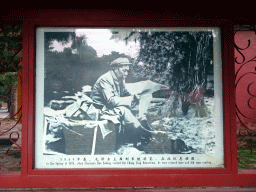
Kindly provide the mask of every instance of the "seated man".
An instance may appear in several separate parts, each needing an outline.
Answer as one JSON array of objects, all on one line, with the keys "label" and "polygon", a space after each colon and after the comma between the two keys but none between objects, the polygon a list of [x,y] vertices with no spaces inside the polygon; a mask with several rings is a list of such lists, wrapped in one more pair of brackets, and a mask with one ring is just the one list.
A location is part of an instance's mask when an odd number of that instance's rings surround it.
[{"label": "seated man", "polygon": [[[138,120],[133,112],[137,112],[134,110],[139,103],[140,97],[137,95],[131,95],[125,87],[125,80],[128,75],[129,70],[131,64],[127,58],[118,58],[111,63],[112,70],[102,75],[96,82],[92,90],[91,98],[97,106],[102,106],[101,111],[104,116],[104,114],[117,115],[119,120],[120,124],[116,126],[116,151],[119,145],[125,140],[126,135],[122,134],[125,132],[131,133],[132,137],[132,141],[135,147],[139,149],[143,149],[146,144],[151,141],[151,135],[150,128],[145,117],[141,117]],[[120,128],[122,124],[122,129]]]}]

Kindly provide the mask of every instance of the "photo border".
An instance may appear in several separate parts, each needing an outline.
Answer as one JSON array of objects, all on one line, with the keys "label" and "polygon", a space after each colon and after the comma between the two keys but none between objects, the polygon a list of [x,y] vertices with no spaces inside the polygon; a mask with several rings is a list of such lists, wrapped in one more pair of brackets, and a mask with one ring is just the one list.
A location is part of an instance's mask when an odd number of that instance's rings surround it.
[{"label": "photo border", "polygon": [[[216,142],[215,150],[219,150],[213,154],[209,154],[211,157],[206,154],[194,154],[196,153],[188,154],[149,154],[141,155],[140,159],[147,158],[151,157],[158,158],[158,161],[162,161],[161,158],[173,157],[182,158],[181,163],[185,163],[185,157],[192,158],[206,159],[204,161],[211,161],[211,158],[215,158],[220,159],[222,153],[224,162],[224,146],[222,146],[223,141],[223,122],[217,120],[222,118],[222,84],[221,80],[222,76],[221,71],[222,67],[221,50],[221,33],[219,28],[215,27],[173,27],[149,28],[145,27],[141,28],[140,27],[128,28],[105,28],[101,27],[96,29],[104,29],[137,30],[146,30],[160,32],[206,32],[211,31],[213,34],[213,65],[212,65],[214,77],[214,103],[215,107],[213,108],[217,111],[214,115],[215,137],[215,144]],[[42,166],[43,162],[40,160],[43,159],[56,163],[62,164],[67,163],[67,164],[71,163],[73,158],[74,163],[79,158],[79,162],[84,162],[80,160],[84,158],[88,155],[71,155],[59,154],[56,152],[51,152],[57,156],[45,156],[41,154],[41,143],[45,141],[41,137],[42,133],[37,132],[42,130],[43,126],[42,126],[45,121],[43,117],[42,111],[44,111],[43,100],[43,89],[36,89],[36,120],[35,125],[36,133],[35,137],[40,139],[37,142],[36,148],[38,152],[38,160],[41,163],[36,163],[37,167],[41,166],[47,169],[72,169],[72,165],[68,166],[52,165],[46,165]],[[44,85],[44,74],[39,72],[44,70],[44,33],[49,32],[66,32],[68,31],[73,32],[77,29],[95,29],[86,27],[85,28],[49,27],[36,27],[36,42],[37,46],[36,61],[36,69],[37,73],[36,84],[37,87]],[[128,163],[126,168],[123,164],[119,167],[126,169],[175,169],[185,168],[189,169],[208,168],[223,168],[222,162],[217,165],[204,166],[201,164],[199,167],[194,160],[195,165],[194,167],[190,164],[187,166],[178,164],[177,167],[167,166],[160,166],[155,159],[156,167],[142,164],[141,168],[137,165],[129,165]],[[91,169],[121,169],[113,165],[101,166],[102,161],[100,159],[104,156],[104,158],[109,158],[113,159],[114,155],[102,154],[94,157],[100,160],[92,161],[93,156],[87,158],[98,165],[92,166]],[[73,167],[75,169],[85,169],[91,168],[84,166],[78,165]],[[123,159],[127,156],[116,155],[118,160],[121,156]],[[64,161],[54,159],[67,159]],[[135,155],[135,159],[140,157]],[[126,162],[124,159],[121,163]],[[113,164],[113,161],[108,161]],[[37,100],[40,99],[40,102]],[[71,159],[69,162],[68,159]]]},{"label": "photo border", "polygon": [[[147,20],[142,18],[132,19],[119,19],[122,18],[118,15],[110,20],[105,20],[93,19],[90,17],[84,19],[84,17],[65,20],[60,19],[52,20],[39,19],[30,21],[24,23],[24,65],[23,72],[24,76],[23,103],[23,132],[22,169],[22,173],[27,176],[26,182],[34,175],[39,181],[41,177],[44,183],[40,185],[37,181],[37,187],[44,186],[52,186],[53,182],[55,187],[109,187],[113,186],[117,187],[134,186],[192,186],[227,185],[227,181],[233,183],[232,179],[242,177],[237,175],[236,144],[236,122],[235,115],[234,76],[232,72],[234,71],[233,23],[228,20],[220,20],[216,19],[208,20],[181,20],[177,19],[163,20]],[[47,170],[34,168],[34,136],[35,92],[35,26],[65,26],[70,27],[74,26],[99,27],[175,27],[184,27],[188,26],[193,27],[207,27],[209,26],[220,27],[221,31],[223,72],[222,70],[223,84],[223,105],[224,141],[224,169],[167,169],[156,170],[144,169],[125,170],[107,169],[97,170],[93,169],[79,170]],[[250,177],[243,176],[243,181]],[[59,181],[55,180],[57,176]]]}]

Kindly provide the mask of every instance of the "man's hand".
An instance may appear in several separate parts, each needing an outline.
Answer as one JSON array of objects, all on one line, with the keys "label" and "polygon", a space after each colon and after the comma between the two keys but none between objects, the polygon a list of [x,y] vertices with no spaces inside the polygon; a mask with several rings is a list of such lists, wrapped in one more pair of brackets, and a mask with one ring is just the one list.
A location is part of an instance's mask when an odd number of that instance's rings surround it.
[{"label": "man's hand", "polygon": [[140,95],[136,94],[132,96],[133,98],[133,99],[131,103],[131,108],[132,108],[139,103],[140,97]]}]

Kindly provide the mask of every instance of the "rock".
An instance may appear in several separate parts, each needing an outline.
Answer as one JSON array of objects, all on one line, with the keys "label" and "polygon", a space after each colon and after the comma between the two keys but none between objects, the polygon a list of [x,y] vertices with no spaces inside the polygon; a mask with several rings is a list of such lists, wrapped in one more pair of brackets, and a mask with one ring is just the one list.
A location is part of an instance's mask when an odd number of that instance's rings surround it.
[{"label": "rock", "polygon": [[129,156],[138,156],[146,153],[137,149],[131,145],[123,145],[117,152],[118,155]]},{"label": "rock", "polygon": [[157,130],[159,130],[160,127],[162,123],[161,124],[161,120],[158,120],[151,123],[151,125],[152,129]]},{"label": "rock", "polygon": [[145,152],[151,154],[170,154],[172,153],[171,148],[171,141],[168,137],[168,134],[163,132],[159,132],[152,134],[152,136],[153,140],[146,146],[145,147]]}]

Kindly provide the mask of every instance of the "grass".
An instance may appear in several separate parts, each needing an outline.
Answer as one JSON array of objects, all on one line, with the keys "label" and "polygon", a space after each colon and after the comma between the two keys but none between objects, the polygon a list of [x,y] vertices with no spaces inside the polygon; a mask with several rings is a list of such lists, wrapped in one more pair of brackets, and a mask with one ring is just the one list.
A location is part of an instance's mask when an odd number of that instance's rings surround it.
[{"label": "grass", "polygon": [[[240,161],[238,164],[238,168],[243,169],[256,169],[256,148],[255,135],[250,135],[247,140],[243,143],[242,144],[238,149],[238,158]],[[237,140],[239,140],[243,139],[243,137],[241,137]],[[245,164],[247,165],[244,165]]]},{"label": "grass", "polygon": [[[254,148],[256,147],[252,148],[252,153],[251,155],[251,150],[245,149],[239,149],[238,152],[238,157],[240,161],[238,164],[238,168],[243,169],[256,169],[256,148]],[[243,163],[240,163],[241,162]],[[247,165],[244,165],[245,164]]]}]

